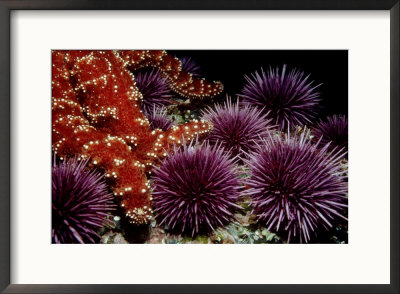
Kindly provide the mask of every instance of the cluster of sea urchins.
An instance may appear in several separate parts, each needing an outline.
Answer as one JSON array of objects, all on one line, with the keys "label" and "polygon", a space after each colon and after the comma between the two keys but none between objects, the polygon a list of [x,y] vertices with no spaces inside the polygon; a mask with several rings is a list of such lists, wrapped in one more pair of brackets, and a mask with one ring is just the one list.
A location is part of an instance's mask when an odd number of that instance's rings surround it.
[{"label": "cluster of sea urchins", "polygon": [[233,104],[229,96],[223,105],[216,105],[214,108],[210,107],[205,110],[203,114],[203,119],[210,121],[213,125],[213,129],[208,138],[211,144],[215,144],[219,143],[234,156],[241,155],[254,151],[258,142],[262,137],[266,137],[270,128],[271,130],[270,120],[267,115],[257,108],[249,105],[241,107],[239,101]]},{"label": "cluster of sea urchins", "polygon": [[54,165],[52,169],[52,243],[96,243],[99,239],[98,230],[106,225],[110,225],[113,222],[108,218],[110,211],[114,210],[115,206],[112,201],[114,197],[109,193],[102,174],[94,170],[86,169],[87,160],[78,161],[76,158],[66,160]]},{"label": "cluster of sea urchins", "polygon": [[[253,80],[246,76],[248,83],[240,96],[243,103],[233,103],[229,96],[224,104],[206,108],[202,117],[213,124],[213,130],[207,138],[209,144],[194,147],[190,145],[181,150],[175,149],[174,153],[154,173],[153,205],[156,217],[160,224],[182,232],[189,232],[193,235],[202,231],[210,231],[225,224],[233,219],[233,212],[237,207],[239,181],[234,175],[234,160],[241,158],[250,169],[251,177],[247,178],[245,195],[251,196],[251,204],[260,224],[277,233],[289,242],[307,242],[316,237],[320,229],[329,229],[341,219],[347,220],[344,211],[347,206],[347,189],[346,176],[340,163],[346,153],[341,142],[343,137],[347,138],[347,122],[344,117],[328,118],[328,123],[320,122],[314,130],[315,141],[311,141],[310,130],[306,128],[295,134],[275,132],[274,126],[280,130],[310,123],[315,116],[319,101],[319,94],[303,72],[294,70],[287,74],[285,65],[280,74],[278,69],[253,75]],[[232,166],[221,168],[222,163]]]},{"label": "cluster of sea urchins", "polygon": [[259,146],[257,152],[251,155],[247,162],[250,168],[252,176],[247,181],[248,189],[247,193],[252,199],[253,213],[257,215],[258,222],[266,225],[267,229],[278,233],[282,238],[287,238],[287,242],[293,241],[302,243],[308,242],[317,235],[319,229],[329,229],[341,219],[347,220],[342,213],[347,206],[347,184],[345,180],[346,176],[341,169],[340,163],[345,153],[342,149],[334,149],[327,154],[329,143],[325,145],[313,144],[309,138],[309,129],[298,136],[287,134],[283,137],[279,135],[273,135],[269,138],[264,140]]},{"label": "cluster of sea urchins", "polygon": [[[210,232],[233,221],[241,194],[250,196],[253,209],[259,223],[289,242],[307,243],[315,237],[322,228],[328,230],[341,219],[347,220],[343,212],[347,205],[347,177],[340,164],[346,153],[347,143],[347,119],[343,116],[328,117],[326,121],[321,121],[312,129],[314,140],[310,140],[310,130],[304,130],[300,134],[280,133],[296,126],[309,125],[315,117],[320,100],[317,88],[305,73],[298,70],[287,71],[285,64],[282,69],[274,68],[244,77],[247,82],[236,102],[232,102],[230,97],[222,104],[206,108],[203,112],[203,119],[213,123],[213,129],[203,144],[196,142],[184,143],[182,148],[175,147],[162,163],[152,170],[152,207],[159,226],[168,226],[172,230],[193,235]],[[52,239],[54,243],[93,243],[99,240],[98,229],[110,223],[109,212],[115,208],[102,175],[86,168],[88,161],[69,159],[54,166],[52,172]],[[158,69],[138,71],[135,78],[136,85],[142,94],[141,108],[148,119],[152,130],[159,129],[165,131],[173,127],[172,121],[168,116],[166,106],[172,103],[172,95],[167,81]],[[181,59],[181,68],[195,76],[200,76],[200,67],[189,57]],[[250,175],[245,180],[245,187],[238,176],[238,164],[248,165]]]},{"label": "cluster of sea urchins", "polygon": [[250,76],[245,76],[247,83],[242,90],[242,92],[239,96],[242,102],[254,106],[256,106],[266,111],[270,111],[270,115],[274,124],[278,125],[281,130],[286,130],[297,125],[305,125],[312,122],[315,117],[320,99],[319,94],[315,89],[320,85],[314,85],[313,81],[309,81],[309,75],[305,75],[304,72],[294,69],[287,73],[285,64],[281,71],[277,68],[270,68],[266,73],[262,68],[260,73],[256,72]]},{"label": "cluster of sea urchins", "polygon": [[160,225],[166,225],[173,230],[194,235],[201,232],[209,232],[233,220],[234,212],[241,207],[236,204],[239,197],[240,184],[238,179],[234,159],[230,158],[223,148],[217,145],[212,146],[208,144],[196,145],[192,142],[188,145],[184,144],[182,149],[174,148],[174,154],[168,157],[160,167],[154,169],[153,178],[153,206],[156,217]]}]

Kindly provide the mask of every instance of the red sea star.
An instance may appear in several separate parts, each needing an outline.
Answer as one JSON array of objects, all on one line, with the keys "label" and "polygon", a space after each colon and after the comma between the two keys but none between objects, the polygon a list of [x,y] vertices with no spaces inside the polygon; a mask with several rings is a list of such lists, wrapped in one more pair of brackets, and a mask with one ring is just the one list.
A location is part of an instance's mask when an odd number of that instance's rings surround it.
[{"label": "red sea star", "polygon": [[126,215],[132,223],[140,224],[147,223],[151,217],[149,182],[144,172],[166,155],[165,151],[173,144],[181,145],[183,136],[187,141],[199,134],[209,132],[212,127],[210,123],[196,120],[177,126],[165,132],[159,129],[151,131],[148,121],[141,111],[139,104],[142,97],[135,84],[133,75],[128,69],[136,69],[147,66],[158,67],[169,82],[172,89],[180,94],[190,98],[210,97],[219,94],[222,90],[222,84],[218,82],[209,83],[203,79],[194,78],[191,74],[182,71],[180,61],[163,51],[58,51],[52,51],[52,145],[54,153],[61,157],[79,156],[81,158],[90,158],[92,164],[104,170],[111,183],[114,195],[121,197],[121,206],[125,208]]}]

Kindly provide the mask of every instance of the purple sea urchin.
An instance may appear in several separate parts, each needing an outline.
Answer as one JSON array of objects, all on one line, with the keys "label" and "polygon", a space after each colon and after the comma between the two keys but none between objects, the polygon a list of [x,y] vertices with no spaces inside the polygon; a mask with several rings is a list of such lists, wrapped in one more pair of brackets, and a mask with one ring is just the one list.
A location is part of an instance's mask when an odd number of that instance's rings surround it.
[{"label": "purple sea urchin", "polygon": [[103,180],[103,176],[94,170],[87,170],[85,167],[88,161],[79,161],[76,159],[70,159],[55,165],[52,169],[52,241],[55,243],[95,243],[99,237],[96,231],[100,228],[111,223],[106,217],[109,211],[115,209],[112,203],[113,195],[108,192],[106,184]]},{"label": "purple sea urchin", "polygon": [[191,73],[194,77],[200,77],[201,75],[200,70],[200,66],[190,57],[182,57],[180,59],[182,66],[182,70],[185,72]]},{"label": "purple sea urchin", "polygon": [[161,73],[159,69],[152,69],[151,71],[139,72],[135,77],[136,85],[143,96],[142,105],[142,109],[146,111],[151,112],[154,106],[159,107],[170,105],[171,103],[172,96],[170,88],[166,79],[162,77]]},{"label": "purple sea urchin", "polygon": [[228,96],[228,98],[223,105],[216,105],[214,109],[210,107],[205,110],[203,114],[203,118],[211,122],[214,126],[212,131],[208,138],[211,143],[215,144],[219,141],[225,149],[230,151],[233,156],[254,151],[257,143],[261,138],[267,136],[271,125],[269,124],[271,120],[267,118],[268,114],[264,114],[261,112],[263,111],[249,105],[240,108],[239,101],[233,104]]},{"label": "purple sea urchin", "polygon": [[184,144],[183,149],[174,148],[174,154],[166,159],[160,167],[154,170],[153,180],[154,184],[153,197],[154,212],[160,225],[167,224],[170,228],[190,233],[194,235],[201,231],[210,231],[231,221],[235,210],[241,208],[234,202],[238,201],[240,185],[236,174],[237,170],[232,159],[225,153],[223,147],[204,144],[194,147],[192,143],[188,145]]},{"label": "purple sea urchin", "polygon": [[173,124],[172,120],[168,117],[167,113],[167,109],[164,107],[159,107],[157,108],[154,106],[152,111],[149,114],[146,110],[144,113],[145,115],[148,119],[150,123],[150,126],[152,130],[157,129],[162,129],[160,130],[166,131],[171,128]]},{"label": "purple sea urchin", "polygon": [[319,148],[308,140],[309,130],[302,133],[299,137],[286,134],[284,138],[277,135],[263,141],[263,144],[259,145],[258,152],[251,155],[248,161],[252,175],[247,184],[249,189],[246,193],[252,197],[253,212],[257,215],[258,221],[265,224],[271,230],[286,235],[288,243],[292,239],[302,242],[309,242],[313,232],[315,236],[318,228],[330,229],[339,218],[347,220],[342,212],[347,206],[347,189],[346,176],[341,169],[340,162],[345,154],[341,151],[334,150],[329,156],[326,152],[329,144],[323,146]]},{"label": "purple sea urchin", "polygon": [[324,146],[331,141],[330,149],[337,145],[339,148],[343,148],[343,147],[347,149],[348,141],[348,122],[345,116],[341,115],[335,115],[327,117],[326,121],[320,120],[316,126],[312,130],[315,140],[319,140],[321,137],[321,142]]},{"label": "purple sea urchin", "polygon": [[287,73],[285,64],[280,72],[278,67],[274,69],[270,68],[266,73],[261,68],[261,75],[256,71],[252,76],[245,76],[247,83],[244,87],[241,94],[239,95],[244,103],[257,106],[261,108],[265,108],[265,112],[269,110],[274,123],[279,126],[281,130],[285,130],[289,127],[293,127],[296,125],[303,125],[310,122],[315,116],[317,107],[320,100],[319,94],[315,89],[320,85],[313,85],[314,81],[308,82],[309,75],[306,76],[304,72],[295,69]]}]

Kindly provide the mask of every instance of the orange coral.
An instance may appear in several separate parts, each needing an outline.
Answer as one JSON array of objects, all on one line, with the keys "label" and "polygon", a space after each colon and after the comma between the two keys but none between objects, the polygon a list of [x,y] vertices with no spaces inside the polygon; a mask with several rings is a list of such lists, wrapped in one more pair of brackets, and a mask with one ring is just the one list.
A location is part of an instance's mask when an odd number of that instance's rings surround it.
[{"label": "orange coral", "polygon": [[104,169],[107,177],[111,178],[114,195],[122,197],[121,202],[131,222],[139,224],[147,223],[151,216],[149,183],[144,172],[166,155],[166,151],[173,144],[181,145],[183,136],[187,141],[199,134],[209,132],[212,127],[210,123],[196,120],[172,128],[165,132],[159,129],[151,131],[148,121],[141,111],[139,104],[142,96],[135,85],[134,77],[128,69],[136,69],[146,66],[158,67],[175,91],[189,98],[211,97],[222,92],[222,85],[218,82],[211,83],[201,79],[196,79],[192,75],[182,71],[180,61],[163,51],[52,51],[52,149],[59,157],[77,156],[84,159],[90,158],[92,164]]}]

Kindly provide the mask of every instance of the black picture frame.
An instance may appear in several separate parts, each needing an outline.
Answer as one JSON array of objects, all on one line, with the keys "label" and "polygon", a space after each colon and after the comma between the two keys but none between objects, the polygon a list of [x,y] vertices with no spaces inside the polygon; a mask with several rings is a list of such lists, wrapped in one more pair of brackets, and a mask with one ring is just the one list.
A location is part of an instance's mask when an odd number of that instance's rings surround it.
[{"label": "black picture frame", "polygon": [[[348,0],[344,1],[336,0],[267,0],[263,1],[253,0],[194,0],[190,1],[176,0],[148,0],[144,1],[104,0],[60,0],[56,1],[46,0],[0,0],[0,141],[0,200],[0,289],[5,293],[175,293],[327,293],[399,293],[399,215],[400,211],[399,206],[399,149],[399,118],[400,114],[399,99],[400,78],[399,73],[399,19],[400,5],[399,0]],[[390,229],[391,236],[390,253],[390,285],[258,285],[103,285],[32,285],[10,284],[10,240],[10,187],[11,173],[10,158],[12,150],[10,144],[11,129],[10,96],[10,11],[15,10],[120,10],[134,10],[184,10],[188,9],[219,10],[390,10],[390,113],[391,167],[390,190],[391,212]]]}]

